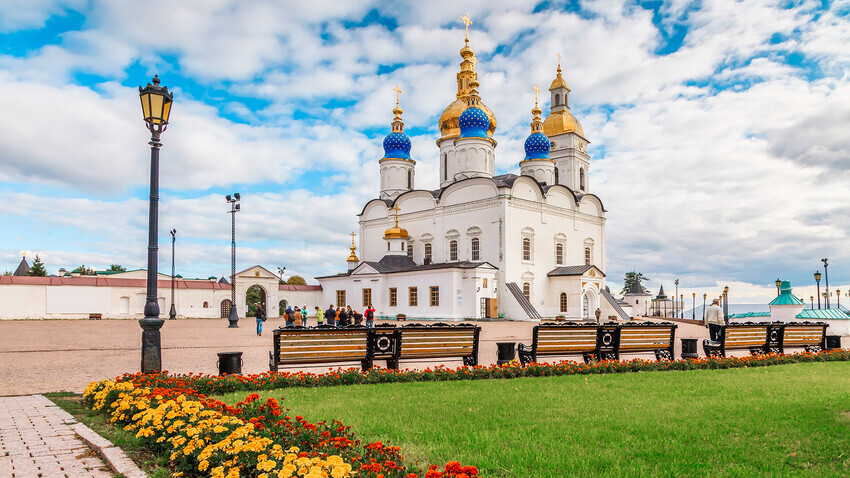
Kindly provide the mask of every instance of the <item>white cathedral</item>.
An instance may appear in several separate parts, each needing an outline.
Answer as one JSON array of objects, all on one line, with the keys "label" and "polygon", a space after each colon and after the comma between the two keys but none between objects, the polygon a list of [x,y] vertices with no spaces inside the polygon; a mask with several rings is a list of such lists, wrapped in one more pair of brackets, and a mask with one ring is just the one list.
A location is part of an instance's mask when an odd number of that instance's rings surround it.
[{"label": "white cathedral", "polygon": [[323,303],[362,309],[372,303],[379,316],[392,317],[404,313],[409,319],[470,320],[501,317],[515,320],[594,319],[598,307],[603,317],[627,318],[605,287],[605,209],[600,199],[590,192],[588,142],[579,121],[569,112],[569,89],[561,73],[560,62],[550,88],[551,112],[541,121],[542,110],[535,103],[530,134],[525,142],[525,157],[519,161],[520,174],[495,175],[496,118],[479,96],[475,54],[467,36],[457,77],[457,95],[439,117],[439,190],[415,189],[415,161],[410,157],[411,143],[404,130],[398,98],[391,133],[383,140],[384,157],[380,159],[380,196],[366,203],[359,215],[359,260],[353,241],[346,273],[316,278],[321,283]]}]

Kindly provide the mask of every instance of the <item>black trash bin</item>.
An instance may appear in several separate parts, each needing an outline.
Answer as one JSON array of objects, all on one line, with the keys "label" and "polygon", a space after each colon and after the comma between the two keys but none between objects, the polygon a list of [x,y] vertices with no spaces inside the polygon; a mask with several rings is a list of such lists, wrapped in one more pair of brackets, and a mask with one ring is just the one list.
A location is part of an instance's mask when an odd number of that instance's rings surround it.
[{"label": "black trash bin", "polygon": [[698,358],[698,349],[697,345],[698,339],[692,338],[681,338],[681,358]]},{"label": "black trash bin", "polygon": [[826,335],[826,349],[828,350],[841,348],[841,337],[836,335]]},{"label": "black trash bin", "polygon": [[229,374],[231,375],[238,374],[242,374],[242,352],[219,352],[217,365],[219,370],[219,375]]},{"label": "black trash bin", "polygon": [[497,364],[500,365],[508,363],[515,359],[516,342],[497,342]]}]

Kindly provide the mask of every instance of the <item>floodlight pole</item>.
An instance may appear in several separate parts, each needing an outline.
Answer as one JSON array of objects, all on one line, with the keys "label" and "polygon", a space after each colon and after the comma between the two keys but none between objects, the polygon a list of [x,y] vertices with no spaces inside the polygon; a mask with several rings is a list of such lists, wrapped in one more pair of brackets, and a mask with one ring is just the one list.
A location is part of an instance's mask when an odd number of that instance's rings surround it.
[{"label": "floodlight pole", "polygon": [[236,268],[236,251],[235,228],[235,214],[240,211],[241,207],[239,203],[240,197],[240,193],[234,193],[233,197],[227,194],[226,199],[231,206],[231,210],[229,212],[232,216],[232,241],[231,248],[232,252],[231,263],[231,306],[228,319],[229,323],[229,328],[238,328],[238,322],[239,318],[236,303],[236,282],[235,278]]}]

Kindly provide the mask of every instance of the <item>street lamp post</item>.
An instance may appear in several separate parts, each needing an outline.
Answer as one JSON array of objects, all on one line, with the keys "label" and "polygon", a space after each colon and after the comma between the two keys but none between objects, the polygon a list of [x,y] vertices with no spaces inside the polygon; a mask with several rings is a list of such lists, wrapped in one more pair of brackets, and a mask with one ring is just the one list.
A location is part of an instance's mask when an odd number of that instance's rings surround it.
[{"label": "street lamp post", "polygon": [[235,214],[241,210],[240,199],[242,198],[238,192],[231,195],[226,195],[226,201],[230,204],[231,208],[229,212],[232,216],[232,241],[231,248],[232,252],[231,263],[231,306],[228,319],[229,323],[229,328],[238,328],[238,321],[239,319],[236,304],[236,282],[235,278],[236,266],[236,252],[235,229]]},{"label": "street lamp post", "polygon": [[775,282],[775,283],[777,290],[777,296],[781,295],[780,294],[780,291],[781,281],[778,277]]},{"label": "street lamp post", "polygon": [[138,321],[143,330],[141,356],[141,373],[154,373],[162,370],[160,329],[164,322],[159,316],[160,312],[157,295],[158,265],[158,210],[159,188],[159,151],[161,146],[160,135],[167,127],[174,94],[167,91],[167,87],[159,87],[160,79],[156,76],[144,87],[138,87],[143,113],[143,118],[150,133],[151,159],[148,238],[147,279],[146,302],[144,308],[144,318]]},{"label": "street lamp post", "polygon": [[175,291],[175,253],[176,233],[176,229],[172,229],[170,232],[172,236],[172,257],[171,280],[171,305],[169,315],[169,320],[176,320]]},{"label": "street lamp post", "polygon": [[838,289],[836,289],[837,304],[837,308],[840,309],[840,290]]},{"label": "street lamp post", "polygon": [[286,269],[286,267],[280,268],[282,267],[277,267],[281,283],[282,281],[283,283],[283,276]]},{"label": "street lamp post", "polygon": [[705,323],[706,309],[706,304],[707,294],[705,293],[703,294],[704,304],[703,302],[702,316],[703,324]]},{"label": "street lamp post", "polygon": [[727,324],[728,324],[728,292],[729,288],[727,284],[724,289],[723,295],[724,311],[724,318]]},{"label": "street lamp post", "polygon": [[817,289],[818,305],[818,309],[820,309],[821,308],[820,295],[819,283],[821,278],[821,274],[818,270],[814,275],[815,281],[816,279]]},{"label": "street lamp post", "polygon": [[684,318],[684,304],[683,300],[684,295],[682,294],[680,294],[679,311],[679,316],[680,318]]},{"label": "street lamp post", "polygon": [[695,302],[696,292],[692,293],[692,320],[695,320]]},{"label": "street lamp post", "polygon": [[678,293],[678,289],[679,279],[674,280],[675,286],[675,293],[673,297],[673,316],[674,318],[678,317],[677,314],[677,310],[678,310],[675,299],[679,295]]},{"label": "street lamp post", "polygon": [[811,304],[811,309],[814,310],[814,296],[810,296]]},{"label": "street lamp post", "polygon": [[825,258],[821,260],[824,264],[825,285],[826,291],[825,307],[830,309],[830,301],[828,281],[828,260],[829,259]]}]

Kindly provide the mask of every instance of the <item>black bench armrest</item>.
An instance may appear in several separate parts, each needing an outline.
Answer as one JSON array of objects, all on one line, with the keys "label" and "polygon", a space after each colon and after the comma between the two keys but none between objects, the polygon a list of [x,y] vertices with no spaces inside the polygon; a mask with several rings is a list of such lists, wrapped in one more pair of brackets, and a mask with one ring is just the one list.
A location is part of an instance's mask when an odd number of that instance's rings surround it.
[{"label": "black bench armrest", "polygon": [[520,362],[522,366],[526,366],[533,361],[533,347],[520,343],[518,345],[518,355]]}]

